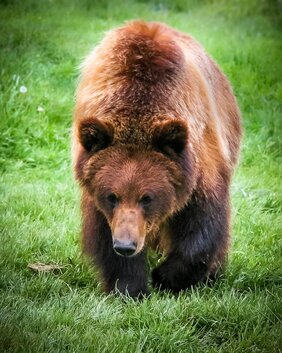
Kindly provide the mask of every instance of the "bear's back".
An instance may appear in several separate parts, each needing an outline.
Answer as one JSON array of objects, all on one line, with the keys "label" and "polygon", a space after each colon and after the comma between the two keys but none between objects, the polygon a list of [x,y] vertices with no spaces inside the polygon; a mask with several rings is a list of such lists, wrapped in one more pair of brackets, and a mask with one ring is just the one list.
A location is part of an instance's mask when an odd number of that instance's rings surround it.
[{"label": "bear's back", "polygon": [[[239,147],[240,135],[240,116],[237,104],[228,81],[213,61],[209,57],[204,50],[193,38],[159,23],[147,23],[140,21],[134,21],[116,30],[109,32],[103,41],[85,61],[83,65],[82,76],[77,95],[76,118],[77,122],[85,118],[94,117],[111,123],[114,127],[114,144],[133,144],[142,148],[150,148],[152,133],[154,124],[162,120],[171,118],[185,120],[189,130],[189,139],[195,150],[201,149],[200,145],[205,145],[207,149],[216,145],[217,152],[231,167],[236,161]],[[202,155],[208,155],[207,151],[202,151]],[[213,159],[212,152],[208,158]]]}]

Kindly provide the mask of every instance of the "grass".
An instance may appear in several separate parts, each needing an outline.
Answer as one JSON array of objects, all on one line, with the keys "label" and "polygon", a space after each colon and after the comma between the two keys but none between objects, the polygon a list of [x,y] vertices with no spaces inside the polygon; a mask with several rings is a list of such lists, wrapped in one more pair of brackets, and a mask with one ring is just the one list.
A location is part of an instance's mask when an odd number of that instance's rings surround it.
[{"label": "grass", "polygon": [[[7,352],[216,352],[281,352],[282,343],[281,316],[281,281],[282,189],[281,185],[282,145],[281,104],[282,99],[281,68],[281,1],[210,0],[140,1],[73,0],[69,1],[2,0],[0,6],[0,73],[1,110],[0,129],[0,230],[0,352]],[[241,161],[232,184],[233,216],[233,243],[228,267],[224,276],[214,287],[201,286],[178,296],[153,292],[151,297],[140,303],[127,299],[104,295],[93,270],[81,257],[79,242],[80,222],[78,189],[73,179],[70,164],[70,130],[79,62],[103,36],[104,31],[135,17],[161,21],[194,35],[217,61],[231,80],[243,114],[245,130]],[[50,273],[33,273],[27,264],[37,262],[66,265],[63,270]],[[20,86],[27,87],[27,93],[20,93]]]}]

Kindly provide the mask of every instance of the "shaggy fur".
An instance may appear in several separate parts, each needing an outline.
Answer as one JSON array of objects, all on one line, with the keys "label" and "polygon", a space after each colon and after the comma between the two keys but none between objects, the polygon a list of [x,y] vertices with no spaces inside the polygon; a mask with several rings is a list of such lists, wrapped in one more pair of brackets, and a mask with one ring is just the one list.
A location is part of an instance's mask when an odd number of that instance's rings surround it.
[{"label": "shaggy fur", "polygon": [[[237,160],[241,135],[240,114],[230,84],[214,62],[194,39],[162,24],[134,21],[107,34],[104,40],[85,61],[82,68],[82,77],[78,88],[73,133],[73,156],[75,175],[82,188],[83,242],[84,250],[94,259],[108,292],[116,289],[133,297],[148,293],[146,257],[146,247],[151,246],[166,254],[166,260],[152,272],[153,286],[177,292],[205,280],[209,276],[214,275],[224,263],[230,242],[230,224],[229,186],[232,173]],[[134,253],[132,257],[118,255],[113,248],[115,242],[134,245]]]}]

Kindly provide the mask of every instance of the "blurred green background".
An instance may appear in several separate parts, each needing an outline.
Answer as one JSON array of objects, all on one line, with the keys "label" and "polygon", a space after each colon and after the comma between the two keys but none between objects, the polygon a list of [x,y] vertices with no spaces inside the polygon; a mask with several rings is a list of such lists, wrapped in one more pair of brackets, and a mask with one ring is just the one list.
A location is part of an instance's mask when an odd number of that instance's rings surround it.
[{"label": "blurred green background", "polygon": [[[281,184],[282,160],[281,156],[282,136],[281,111],[282,92],[281,75],[282,42],[281,21],[282,1],[229,0],[122,1],[58,0],[1,0],[0,8],[0,233],[0,352],[227,352],[281,352],[281,281],[282,189]],[[79,193],[72,176],[70,158],[70,131],[80,62],[101,39],[106,31],[133,18],[161,21],[190,34],[200,41],[230,79],[242,111],[245,132],[240,162],[232,186],[233,220],[233,245],[226,274],[212,287],[200,286],[177,297],[153,292],[151,297],[140,303],[128,299],[103,295],[95,271],[81,258],[79,239],[80,228]],[[28,263],[63,264],[62,270],[45,273],[31,272]],[[150,265],[155,265],[155,255],[150,257]]]}]

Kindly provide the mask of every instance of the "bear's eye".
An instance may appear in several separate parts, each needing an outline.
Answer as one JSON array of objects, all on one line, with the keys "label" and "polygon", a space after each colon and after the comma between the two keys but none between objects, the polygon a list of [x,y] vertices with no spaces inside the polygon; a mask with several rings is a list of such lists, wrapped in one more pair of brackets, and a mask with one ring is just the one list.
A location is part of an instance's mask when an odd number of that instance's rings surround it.
[{"label": "bear's eye", "polygon": [[152,201],[152,197],[148,195],[143,195],[139,201],[139,203],[143,206],[148,206]]},{"label": "bear's eye", "polygon": [[113,207],[117,206],[117,205],[119,201],[118,197],[113,193],[112,193],[108,195],[107,198],[108,201],[111,205]]}]

